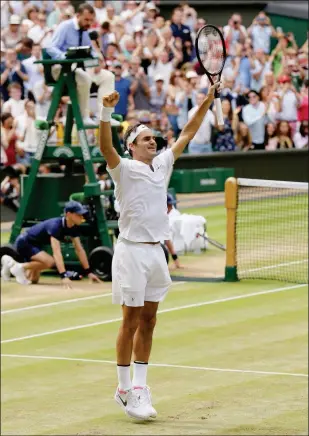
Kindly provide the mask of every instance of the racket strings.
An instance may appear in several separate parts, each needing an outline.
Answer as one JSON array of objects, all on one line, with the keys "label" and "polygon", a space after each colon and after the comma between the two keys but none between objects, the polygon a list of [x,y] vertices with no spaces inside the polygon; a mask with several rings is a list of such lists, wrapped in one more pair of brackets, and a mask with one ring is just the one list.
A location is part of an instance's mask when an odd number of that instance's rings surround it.
[{"label": "racket strings", "polygon": [[216,29],[209,27],[205,27],[199,35],[197,43],[198,43],[198,50],[201,61],[205,69],[212,75],[218,75],[221,71],[224,64],[224,50],[222,42],[220,35]]}]

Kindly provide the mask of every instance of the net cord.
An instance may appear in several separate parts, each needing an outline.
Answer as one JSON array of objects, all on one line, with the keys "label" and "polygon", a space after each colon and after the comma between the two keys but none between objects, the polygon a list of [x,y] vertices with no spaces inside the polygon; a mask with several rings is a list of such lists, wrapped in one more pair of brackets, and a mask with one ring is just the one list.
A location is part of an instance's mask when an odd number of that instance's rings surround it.
[{"label": "net cord", "polygon": [[305,182],[299,182],[283,181],[269,180],[255,179],[241,178],[237,178],[237,184],[240,186],[254,187],[277,188],[291,189],[308,190],[309,185]]}]

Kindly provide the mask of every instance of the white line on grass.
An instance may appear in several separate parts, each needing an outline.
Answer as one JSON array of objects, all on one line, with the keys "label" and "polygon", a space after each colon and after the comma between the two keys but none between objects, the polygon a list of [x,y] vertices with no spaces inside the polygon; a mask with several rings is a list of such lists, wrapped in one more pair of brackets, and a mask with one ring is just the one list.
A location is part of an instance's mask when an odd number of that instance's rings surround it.
[{"label": "white line on grass", "polygon": [[[257,292],[249,294],[245,294],[226,298],[187,305],[172,308],[168,309],[159,310],[158,314],[171,312],[185,309],[198,307],[231,301],[235,300],[248,298],[256,296],[274,293],[289,290],[296,289],[307,285],[299,284],[301,285],[297,285]],[[117,322],[122,320],[122,317],[112,319],[83,325],[75,326],[57,330],[30,335],[25,336],[21,337],[2,340],[1,344],[21,341],[29,339],[51,335],[64,332],[73,331],[81,329]]]},{"label": "white line on grass", "polygon": [[[97,295],[78,298],[66,300],[62,300],[54,302],[46,303],[32,306],[28,306],[19,308],[10,309],[2,311],[1,310],[1,315],[12,313],[16,313],[25,311],[54,306],[65,304],[75,303],[76,302],[95,299],[107,297],[112,295],[112,293],[106,293],[108,294],[103,294]],[[186,283],[184,281],[180,281],[178,282],[173,282],[171,286],[175,286]]]},{"label": "white line on grass", "polygon": [[[151,363],[148,365],[155,367],[172,368],[196,370],[223,372],[246,373],[268,375],[284,376],[299,377],[304,377],[308,378],[308,374],[298,373],[275,372],[271,371],[249,370],[234,369],[220,368],[204,367],[196,366],[178,365],[168,364]],[[25,355],[13,354],[2,354],[1,357],[20,358],[30,359],[51,360],[66,361],[70,361],[90,363],[95,363],[116,364],[116,361],[96,359],[78,358],[74,358],[51,356]]]},{"label": "white line on grass", "polygon": [[263,270],[278,268],[280,267],[292,265],[303,263],[308,263],[308,259],[303,259],[305,260],[294,261],[273,265],[257,268],[245,270],[243,271],[239,270],[239,275],[241,275],[243,273],[253,272]]}]

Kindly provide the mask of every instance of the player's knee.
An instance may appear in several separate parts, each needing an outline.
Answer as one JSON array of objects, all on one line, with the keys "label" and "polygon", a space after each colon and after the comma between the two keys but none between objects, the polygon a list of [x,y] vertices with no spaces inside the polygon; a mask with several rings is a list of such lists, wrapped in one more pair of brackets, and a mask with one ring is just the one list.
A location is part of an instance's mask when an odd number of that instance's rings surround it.
[{"label": "player's knee", "polygon": [[136,319],[124,319],[122,325],[122,329],[127,335],[132,336],[134,335],[137,329],[138,325],[138,320]]},{"label": "player's knee", "polygon": [[142,317],[141,315],[140,324],[139,322],[140,328],[142,328],[144,330],[154,330],[156,324],[156,320],[157,320],[156,316],[148,316],[143,315]]},{"label": "player's knee", "polygon": [[46,259],[44,263],[45,269],[51,269],[55,266],[55,262],[53,258],[49,259]]}]

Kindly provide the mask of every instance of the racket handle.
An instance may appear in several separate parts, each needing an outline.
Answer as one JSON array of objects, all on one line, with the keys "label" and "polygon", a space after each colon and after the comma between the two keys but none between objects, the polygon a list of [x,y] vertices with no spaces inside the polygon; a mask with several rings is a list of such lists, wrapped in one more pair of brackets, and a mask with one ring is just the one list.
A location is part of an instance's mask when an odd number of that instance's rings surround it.
[{"label": "racket handle", "polygon": [[222,109],[221,102],[220,98],[215,98],[214,103],[215,103],[216,113],[217,121],[219,126],[224,126],[224,122]]}]

